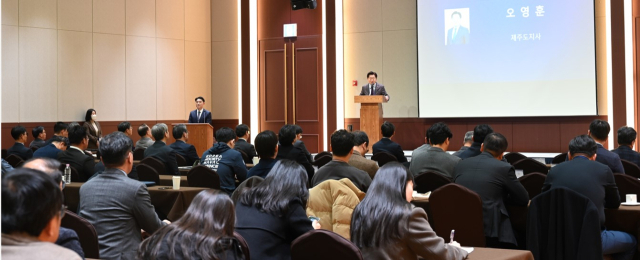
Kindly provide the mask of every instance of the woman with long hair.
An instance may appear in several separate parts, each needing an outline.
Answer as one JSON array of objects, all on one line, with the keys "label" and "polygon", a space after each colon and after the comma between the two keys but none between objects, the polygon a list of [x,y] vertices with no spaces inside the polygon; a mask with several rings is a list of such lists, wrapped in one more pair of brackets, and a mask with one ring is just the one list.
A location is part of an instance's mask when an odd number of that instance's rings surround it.
[{"label": "woman with long hair", "polygon": [[290,244],[299,236],[320,226],[314,220],[313,225],[306,214],[306,210],[309,193],[307,186],[308,180],[307,173],[303,167],[294,161],[282,160],[275,164],[263,182],[241,195],[240,199],[236,206],[236,231],[244,237],[249,247],[251,258],[264,260],[275,259],[291,259]]},{"label": "woman with long hair", "polygon": [[235,219],[235,212],[233,203],[227,194],[216,190],[208,189],[198,193],[184,215],[176,221],[159,229],[151,236],[142,242],[138,251],[137,259],[166,259],[170,260],[189,259],[224,260],[245,259],[239,243],[233,236]]},{"label": "woman with long hair", "polygon": [[83,127],[87,129],[87,133],[89,137],[89,143],[87,149],[90,150],[98,150],[98,142],[102,135],[100,124],[96,121],[97,117],[97,112],[91,108],[87,110],[85,117],[85,122]]},{"label": "woman with long hair", "polygon": [[421,208],[415,207],[411,204],[413,189],[413,176],[406,168],[399,163],[388,163],[379,169],[365,197],[354,210],[352,216],[350,233],[352,242],[361,249],[364,259],[417,259],[421,257],[425,259],[465,259],[468,253],[459,247],[459,243],[454,242],[447,245],[442,238],[438,237],[429,225],[426,212]]}]

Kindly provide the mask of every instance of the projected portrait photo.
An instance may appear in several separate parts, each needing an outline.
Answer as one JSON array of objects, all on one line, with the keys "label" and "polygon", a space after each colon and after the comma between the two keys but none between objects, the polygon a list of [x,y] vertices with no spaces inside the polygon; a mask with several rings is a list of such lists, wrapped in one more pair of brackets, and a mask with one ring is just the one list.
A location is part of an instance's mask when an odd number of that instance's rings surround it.
[{"label": "projected portrait photo", "polygon": [[468,44],[470,40],[470,25],[469,8],[460,8],[458,9],[447,9],[443,12],[445,12],[445,45],[457,45]]}]

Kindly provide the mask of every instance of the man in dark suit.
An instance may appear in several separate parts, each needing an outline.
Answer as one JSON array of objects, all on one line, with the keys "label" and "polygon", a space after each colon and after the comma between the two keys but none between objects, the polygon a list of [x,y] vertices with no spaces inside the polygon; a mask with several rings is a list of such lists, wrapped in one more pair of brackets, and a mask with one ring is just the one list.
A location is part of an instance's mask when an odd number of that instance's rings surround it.
[{"label": "man in dark suit", "polygon": [[51,143],[45,146],[40,148],[33,153],[33,158],[46,158],[57,159],[59,153],[66,150],[69,143],[68,138],[60,136],[54,136]]},{"label": "man in dark suit", "polygon": [[460,161],[454,169],[454,182],[470,189],[478,194],[482,200],[483,210],[484,233],[487,241],[487,247],[513,248],[517,243],[516,236],[513,231],[505,203],[520,206],[526,206],[529,200],[528,192],[517,179],[514,167],[507,163],[501,161],[504,153],[508,147],[508,143],[505,137],[497,132],[487,135],[481,147],[482,154]]},{"label": "man in dark suit", "polygon": [[363,86],[360,95],[381,95],[385,96],[385,100],[388,101],[390,100],[390,97],[386,91],[384,85],[377,83],[377,73],[372,71],[371,71],[367,73],[367,78],[368,84]]},{"label": "man in dark suit", "polygon": [[618,137],[618,141],[619,147],[611,152],[618,154],[620,158],[631,162],[639,166],[640,166],[640,153],[636,152],[633,148],[637,135],[637,133],[632,127],[624,126],[617,131]]},{"label": "man in dark suit", "polygon": [[40,148],[46,145],[46,140],[45,142],[46,136],[46,132],[43,126],[37,126],[32,129],[32,135],[35,139],[30,143],[29,148],[34,148],[32,147]]},{"label": "man in dark suit", "polygon": [[7,150],[7,156],[14,154],[18,156],[23,160],[27,161],[26,160],[30,159],[33,155],[33,151],[29,148],[24,145],[27,141],[28,137],[27,130],[22,126],[18,125],[18,126],[13,127],[11,131],[11,135],[15,141],[15,144]]},{"label": "man in dark suit", "polygon": [[71,127],[68,131],[70,145],[68,150],[59,153],[57,159],[64,164],[70,164],[70,166],[77,170],[81,182],[85,182],[96,172],[94,171],[95,165],[95,160],[93,156],[86,155],[84,151],[88,147],[89,138],[85,128],[79,125],[76,125]]},{"label": "man in dark suit", "polygon": [[247,155],[247,159],[243,161],[247,164],[253,164],[253,159],[256,155],[256,150],[254,146],[247,141],[250,135],[250,130],[248,126],[244,124],[241,124],[236,127],[235,132],[238,139],[235,143],[235,147],[234,149],[242,151]]},{"label": "man in dark suit", "polygon": [[303,128],[298,125],[294,125],[296,130],[296,137],[294,142],[294,146],[300,148],[305,153],[307,157],[309,162],[313,163],[313,158],[308,150],[305,145],[303,141],[301,140],[302,138]]},{"label": "man in dark suit", "polygon": [[444,122],[439,122],[432,125],[428,130],[425,139],[431,146],[422,146],[414,151],[412,154],[412,160],[409,168],[414,176],[417,176],[428,171],[440,174],[450,179],[452,178],[454,169],[455,167],[461,159],[446,152],[450,142],[450,138],[453,136],[448,126]]},{"label": "man in dark suit", "polygon": [[295,125],[286,124],[282,127],[279,132],[278,137],[279,141],[279,145],[277,154],[276,159],[279,160],[286,159],[295,161],[304,167],[307,172],[309,181],[313,178],[315,171],[311,163],[308,159],[304,151],[297,147],[293,145],[295,141],[296,137],[296,129]]},{"label": "man in dark suit", "polygon": [[460,149],[452,154],[452,155],[460,157],[459,156],[460,154],[465,151],[472,145],[473,141],[473,131],[469,131],[464,135],[463,145]]},{"label": "man in dark suit", "polygon": [[163,226],[164,224],[158,217],[152,204],[146,186],[140,182],[127,177],[133,166],[132,141],[124,133],[115,132],[103,137],[100,141],[99,149],[102,161],[106,167],[105,171],[84,184],[80,189],[80,198],[78,210],[78,215],[92,224],[97,232],[101,259],[135,259],[137,250],[142,240],[141,229],[151,234]]},{"label": "man in dark suit", "polygon": [[447,40],[446,45],[451,45],[468,44],[470,40],[469,37],[470,32],[468,28],[461,26],[462,13],[456,11],[451,14],[451,20],[454,26],[447,31]]},{"label": "man in dark suit", "polygon": [[[63,122],[56,122],[54,125],[54,131],[53,136],[60,136],[69,138],[68,137],[68,131],[69,125]],[[46,144],[50,144],[52,140],[51,138],[48,140],[47,140]]]},{"label": "man in dark suit", "polygon": [[373,151],[373,155],[374,155],[380,152],[387,152],[393,155],[397,158],[398,162],[405,163],[407,162],[407,158],[405,157],[404,152],[399,144],[396,143],[391,140],[392,137],[395,133],[395,127],[392,123],[385,121],[381,127],[381,132],[384,137],[372,146]]},{"label": "man in dark suit", "polygon": [[153,136],[156,141],[153,145],[147,148],[144,153],[144,158],[153,157],[158,159],[165,164],[165,174],[170,175],[180,175],[177,164],[176,157],[176,152],[170,147],[166,145],[166,139],[169,138],[169,134],[167,125],[163,123],[160,123],[153,126],[151,130]]},{"label": "man in dark suit", "polygon": [[173,127],[172,134],[176,142],[175,142],[169,146],[178,154],[184,157],[188,165],[193,165],[196,161],[200,159],[195,148],[193,145],[186,143],[188,140],[188,132],[186,126],[183,124],[178,124]]},{"label": "man in dark suit", "polygon": [[559,164],[550,170],[545,180],[542,190],[545,191],[551,189],[560,187],[572,190],[590,199],[594,204],[598,210],[600,223],[602,243],[602,250],[604,255],[609,255],[614,254],[614,259],[632,259],[636,250],[636,239],[632,236],[624,232],[607,230],[604,225],[605,223],[605,217],[604,208],[608,208],[617,209],[620,205],[620,197],[616,183],[611,169],[605,165],[595,162],[599,148],[595,141],[587,135],[582,135],[576,137],[570,141],[568,156],[569,161]]},{"label": "man in dark suit", "polygon": [[458,155],[461,159],[464,159],[476,156],[482,153],[481,148],[482,144],[484,140],[487,135],[494,132],[491,126],[484,124],[480,124],[475,127],[473,133],[473,142],[470,147]]},{"label": "man in dark suit", "polygon": [[205,102],[204,98],[200,96],[200,97],[195,98],[196,106],[196,110],[191,111],[189,116],[188,123],[210,123],[211,121],[211,112],[204,109]]},{"label": "man in dark suit", "polygon": [[249,170],[247,174],[247,178],[254,176],[258,176],[264,179],[266,177],[277,161],[276,156],[278,152],[278,137],[273,131],[267,130],[258,134],[255,139],[256,149],[258,154],[260,158],[259,162],[254,167]]},{"label": "man in dark suit", "polygon": [[625,173],[619,155],[610,151],[605,148],[602,144],[607,141],[610,130],[610,126],[608,122],[598,119],[593,120],[589,127],[588,134],[596,143],[598,147],[595,160],[606,165],[611,169],[613,173]]}]

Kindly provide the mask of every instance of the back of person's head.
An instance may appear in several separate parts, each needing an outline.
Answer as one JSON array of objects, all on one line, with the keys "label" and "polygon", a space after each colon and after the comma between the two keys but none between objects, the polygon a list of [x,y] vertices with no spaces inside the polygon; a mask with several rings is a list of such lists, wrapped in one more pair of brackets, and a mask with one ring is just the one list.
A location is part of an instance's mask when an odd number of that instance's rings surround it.
[{"label": "back of person's head", "polygon": [[70,144],[70,142],[68,138],[63,136],[56,136],[54,135],[51,139],[51,141],[52,143],[59,142],[63,144],[65,146],[63,147],[68,147]]},{"label": "back of person's head", "polygon": [[579,135],[570,141],[569,146],[569,152],[573,157],[577,154],[583,154],[589,157],[593,156],[597,151],[597,145],[594,139],[587,135]]},{"label": "back of person's head", "polygon": [[387,121],[386,121],[382,124],[381,128],[381,132],[383,136],[389,138],[393,136],[395,132],[395,126],[391,123]]},{"label": "back of person's head", "polygon": [[69,128],[68,133],[68,137],[71,145],[76,145],[82,143],[82,141],[88,137],[88,134],[85,128],[79,125],[74,125]]},{"label": "back of person's head", "polygon": [[62,131],[67,130],[68,130],[68,125],[66,123],[62,122],[56,122],[54,125],[54,133],[56,134],[60,134]]},{"label": "back of person's head", "polygon": [[43,126],[37,126],[32,129],[32,135],[34,138],[38,138],[39,135],[45,131],[43,130],[45,130]]},{"label": "back of person's head", "polygon": [[126,159],[129,157],[133,146],[132,141],[127,135],[121,132],[114,132],[102,138],[99,143],[99,151],[101,155],[101,159],[105,166],[105,167],[110,168],[118,167],[124,164]]},{"label": "back of person's head", "polygon": [[395,162],[386,164],[377,171],[376,176],[373,180],[364,199],[355,208],[352,216],[350,233],[352,242],[360,248],[366,248],[381,247],[401,239],[406,230],[408,218],[411,212],[411,205],[407,202],[406,195],[406,190],[408,182],[413,182],[413,175],[402,164]]},{"label": "back of person's head", "polygon": [[257,135],[254,140],[255,146],[256,151],[260,158],[272,158],[275,154],[275,150],[277,146],[278,142],[278,137],[274,132],[269,130],[265,130]]},{"label": "back of person's head", "polygon": [[369,139],[366,133],[366,132],[358,130],[353,132],[352,133],[354,137],[354,146],[358,146],[363,144],[364,143],[370,144],[369,143]]},{"label": "back of person's head", "polygon": [[474,129],[473,134],[473,138],[474,142],[483,143],[487,135],[494,132],[494,131],[491,126],[490,126],[486,124],[478,124]]},{"label": "back of person's head", "polygon": [[16,126],[11,129],[11,135],[14,140],[17,140],[21,138],[22,136],[23,135],[27,133],[27,132],[26,128],[20,125]]},{"label": "back of person's head", "polygon": [[227,143],[232,140],[235,140],[236,136],[236,134],[234,130],[228,127],[222,127],[215,132],[215,138],[217,142],[220,142]]},{"label": "back of person's head", "polygon": [[156,141],[160,141],[164,139],[165,139],[166,133],[168,132],[168,128],[166,124],[162,123],[159,123],[155,125],[151,128],[152,135]]},{"label": "back of person's head", "polygon": [[606,140],[610,131],[610,126],[608,122],[603,120],[598,119],[594,119],[591,123],[589,127],[589,130],[591,137],[597,140]]},{"label": "back of person's head", "polygon": [[624,126],[620,128],[619,128],[617,132],[618,138],[618,144],[621,145],[626,145],[631,146],[636,139],[637,135],[637,133],[632,127]]},{"label": "back of person's head", "polygon": [[178,124],[174,126],[172,130],[172,135],[175,140],[180,139],[184,137],[184,134],[188,132],[185,124]]},{"label": "back of person's head", "polygon": [[466,132],[464,137],[463,144],[469,143],[473,142],[473,131],[469,131],[467,132]]},{"label": "back of person's head", "polygon": [[264,212],[278,216],[282,216],[286,215],[289,209],[290,202],[297,200],[301,202],[304,209],[306,209],[309,193],[307,185],[308,181],[307,171],[295,161],[287,160],[279,160],[273,167],[268,174],[264,181],[254,188],[243,194],[240,199],[240,203],[248,206],[252,206]]},{"label": "back of person's head", "polygon": [[508,142],[506,138],[502,134],[498,133],[489,133],[485,138],[483,143],[484,149],[484,150],[490,153],[495,157],[497,157],[501,155],[507,150],[508,146]]},{"label": "back of person's head", "polygon": [[237,136],[238,137],[242,137],[246,135],[249,131],[249,127],[248,126],[244,124],[241,124],[236,127],[235,132]]},{"label": "back of person's head", "polygon": [[294,125],[295,129],[295,133],[296,135],[304,133],[303,132],[303,131],[302,127],[298,125]]},{"label": "back of person's head", "polygon": [[354,144],[354,138],[353,134],[343,129],[341,129],[334,132],[331,136],[331,146],[333,154],[337,156],[346,156],[350,153],[353,148]]},{"label": "back of person's head", "polygon": [[126,122],[121,122],[117,127],[118,131],[125,133],[127,130],[131,128],[131,124],[129,122],[125,121]]},{"label": "back of person's head", "polygon": [[296,129],[295,125],[293,125],[287,124],[282,127],[279,132],[278,136],[280,143],[280,145],[285,146],[291,146],[293,143],[296,137]]},{"label": "back of person's head", "polygon": [[[60,218],[63,200],[61,191],[58,184],[49,176],[40,171],[26,168],[14,169],[11,174],[2,179],[2,194],[1,198],[2,218],[1,232],[4,234],[26,234],[33,237],[39,237],[41,234],[54,218]],[[46,242],[55,242],[57,235],[49,235]]]},{"label": "back of person's head", "polygon": [[145,124],[143,124],[139,126],[138,131],[139,136],[143,137],[147,135],[149,130],[149,127]]},{"label": "back of person's head", "polygon": [[40,158],[32,158],[28,160],[24,163],[22,167],[41,171],[50,176],[56,183],[60,184],[62,181],[62,172],[60,171],[61,163],[57,160],[50,158],[42,157]]},{"label": "back of person's head", "polygon": [[439,122],[434,124],[428,129],[427,134],[430,144],[435,145],[439,145],[443,143],[448,139],[451,139],[453,135],[452,134],[451,130],[449,128],[446,124],[442,122]]}]

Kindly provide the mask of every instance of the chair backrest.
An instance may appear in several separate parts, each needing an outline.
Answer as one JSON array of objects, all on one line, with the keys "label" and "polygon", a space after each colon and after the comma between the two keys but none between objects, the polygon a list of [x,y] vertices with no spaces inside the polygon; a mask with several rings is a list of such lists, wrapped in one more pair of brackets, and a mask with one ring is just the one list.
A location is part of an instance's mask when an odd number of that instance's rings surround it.
[{"label": "chair backrest", "polygon": [[33,151],[31,152],[34,152],[38,149],[40,148],[36,146],[29,148]]},{"label": "chair backrest", "polygon": [[617,173],[613,175],[620,195],[621,200],[626,200],[626,194],[635,194],[640,195],[640,179],[624,174]]},{"label": "chair backrest", "polygon": [[153,157],[147,157],[140,161],[140,164],[145,164],[150,166],[156,170],[156,171],[159,175],[163,175],[166,174],[166,169],[164,163],[158,159]]},{"label": "chair backrest", "polygon": [[264,181],[264,179],[258,176],[252,176],[244,181],[240,184],[238,186],[234,191],[231,196],[231,198],[234,203],[234,204],[239,200],[243,193],[251,189]]},{"label": "chair backrest", "polygon": [[250,260],[250,252],[248,244],[244,238],[238,233],[234,231],[233,235],[239,243],[241,247],[242,251],[244,255],[244,259],[246,260]]},{"label": "chair backrest", "polygon": [[6,160],[12,167],[16,168],[21,166],[24,162],[24,160],[22,160],[22,158],[14,154],[11,154],[7,156]]},{"label": "chair backrest", "polygon": [[534,172],[539,172],[544,174],[548,174],[548,169],[546,165],[538,161],[531,158],[525,158],[513,164],[512,164],[515,169],[521,169],[525,175]]},{"label": "chair backrest", "polygon": [[331,154],[327,155],[324,155],[320,157],[317,157],[316,155],[316,160],[315,158],[312,164],[320,168],[331,161],[332,159],[332,155]]},{"label": "chair backrest", "polygon": [[379,166],[380,167],[389,162],[391,162],[398,161],[396,157],[388,152],[383,151],[375,154],[371,157],[371,160],[377,161]]},{"label": "chair backrest", "polygon": [[527,191],[530,199],[534,199],[533,198],[541,193],[544,182],[547,176],[543,174],[538,172],[534,172],[523,176],[518,179],[519,181],[524,187]]},{"label": "chair backrest", "polygon": [[514,163],[523,159],[527,158],[526,156],[520,153],[516,152],[511,152],[506,154],[505,153],[504,157],[510,164],[514,164]]},{"label": "chair backrest", "polygon": [[146,149],[147,148],[136,148],[133,153],[133,159],[136,160],[140,160],[144,159],[144,153]]},{"label": "chair backrest", "polygon": [[451,229],[456,230],[455,240],[462,245],[477,247],[484,247],[486,243],[484,234],[483,213],[483,207],[481,199],[476,193],[458,184],[451,183],[437,189],[431,193],[429,200],[434,226],[434,230],[436,234],[444,239],[448,242]]},{"label": "chair backrest", "polygon": [[361,251],[352,242],[333,232],[321,229],[317,229],[308,232],[300,236],[292,242],[291,251],[291,260],[322,260],[326,259],[339,260],[361,260],[363,259]]},{"label": "chair backrest", "polygon": [[[72,166],[70,166],[71,172],[71,182],[81,182],[81,180],[78,171]],[[59,170],[62,172],[63,176],[66,168],[66,164],[64,163],[63,162],[60,166]]]},{"label": "chair backrest", "polygon": [[6,149],[1,149],[1,158],[6,160],[8,152],[8,150]]},{"label": "chair backrest", "polygon": [[176,154],[176,161],[178,166],[192,166],[188,164],[187,163],[187,162],[185,158],[181,155],[180,154]]},{"label": "chair backrest", "polygon": [[61,227],[63,227],[74,230],[77,234],[83,251],[86,258],[100,259],[99,248],[97,232],[91,223],[72,212],[68,210],[65,210],[65,215],[61,221]]},{"label": "chair backrest", "polygon": [[625,172],[625,174],[629,175],[636,178],[640,178],[640,167],[637,165],[629,161],[622,159],[621,158],[622,165]]},{"label": "chair backrest", "polygon": [[241,155],[244,162],[246,162],[250,161],[249,159],[249,155],[248,157],[247,153],[240,149],[234,149],[239,152],[240,152]]},{"label": "chair backrest", "polygon": [[558,164],[566,161],[567,157],[567,153],[565,152],[566,153],[562,153],[554,157],[551,163],[552,164]]},{"label": "chair backrest", "polygon": [[322,156],[326,156],[327,155],[332,156],[332,153],[328,151],[324,151],[322,152],[321,152],[315,155],[314,160],[316,160]]},{"label": "chair backrest", "polygon": [[187,181],[190,187],[200,187],[216,189],[220,190],[220,180],[219,176],[217,172],[203,165],[193,167],[188,173],[187,176]]},{"label": "chair backrest", "polygon": [[152,181],[157,184],[161,183],[160,182],[159,175],[156,170],[152,167],[146,164],[140,164],[136,166],[136,171],[138,176],[138,180],[141,181]]},{"label": "chair backrest", "polygon": [[420,174],[414,178],[414,190],[420,193],[425,193],[429,191],[433,191],[447,184],[452,183],[450,179],[445,176],[435,172],[428,171]]}]

